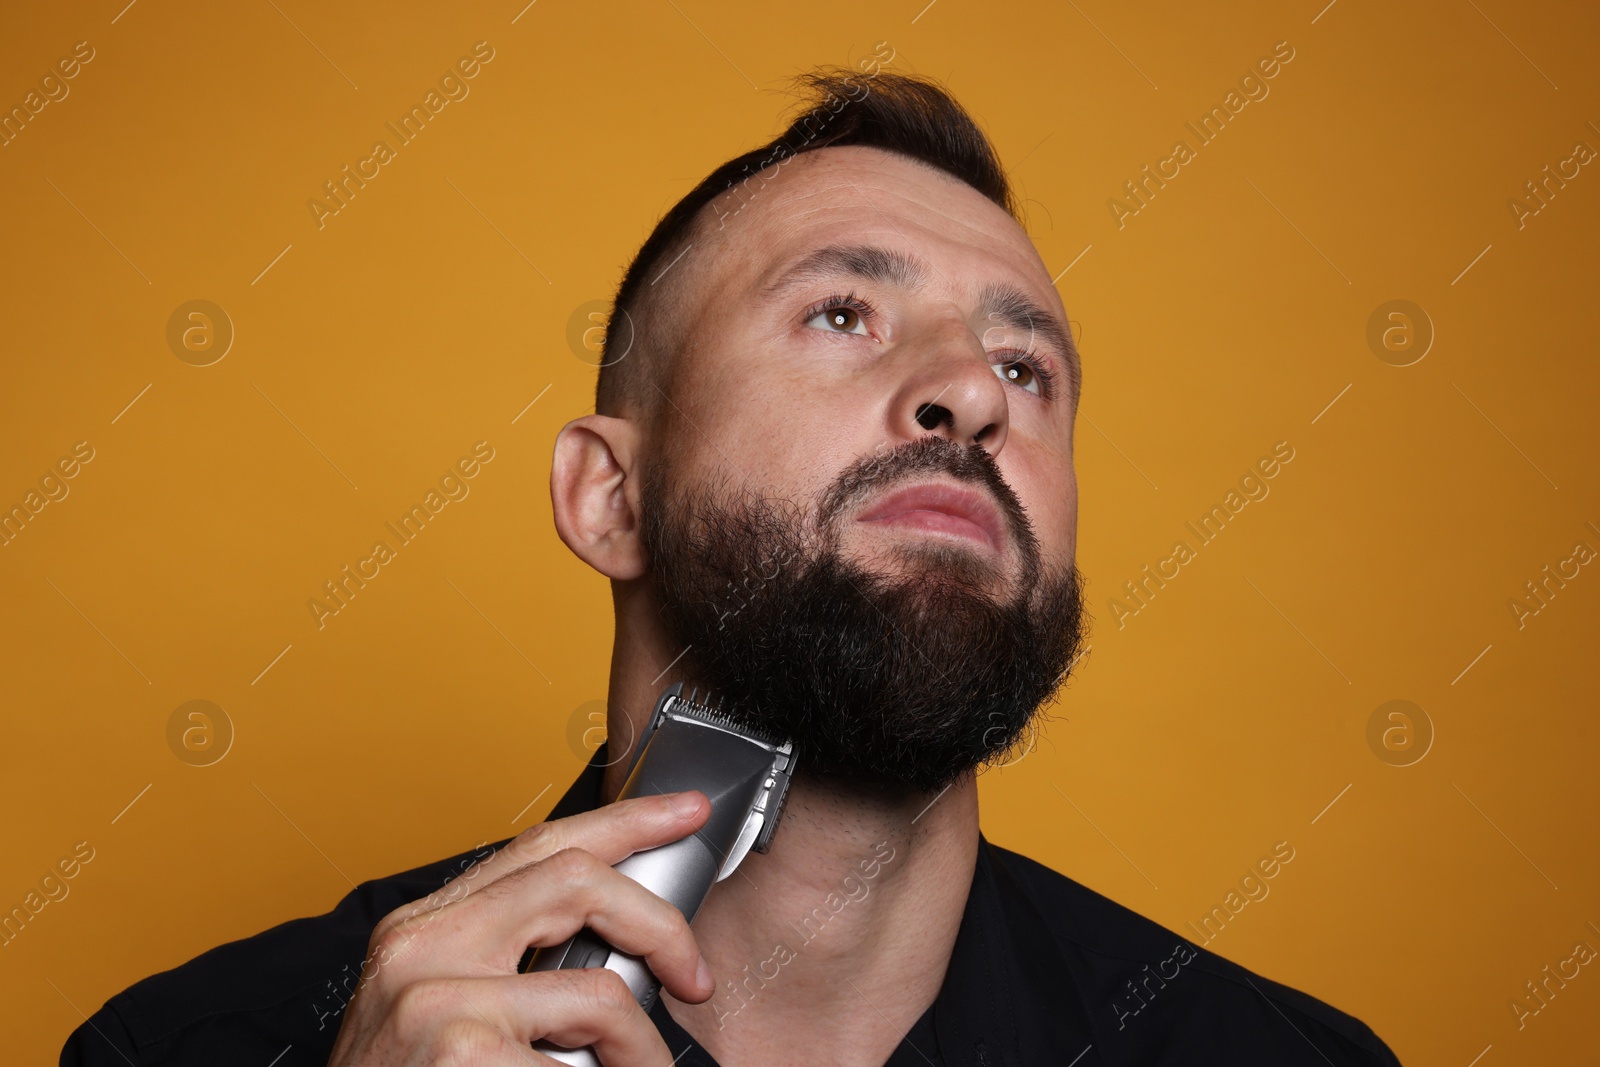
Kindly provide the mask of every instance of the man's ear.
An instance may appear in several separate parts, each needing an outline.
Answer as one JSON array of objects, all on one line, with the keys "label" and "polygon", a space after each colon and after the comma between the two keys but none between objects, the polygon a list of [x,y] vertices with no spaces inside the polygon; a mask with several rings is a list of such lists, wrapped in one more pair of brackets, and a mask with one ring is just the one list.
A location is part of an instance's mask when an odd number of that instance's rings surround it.
[{"label": "man's ear", "polygon": [[639,476],[635,463],[638,454],[639,430],[636,421],[594,414],[581,417],[565,425],[556,437],[550,480],[553,519],[560,539],[592,568],[611,579],[624,581],[641,577],[646,571],[646,557],[640,537]]}]

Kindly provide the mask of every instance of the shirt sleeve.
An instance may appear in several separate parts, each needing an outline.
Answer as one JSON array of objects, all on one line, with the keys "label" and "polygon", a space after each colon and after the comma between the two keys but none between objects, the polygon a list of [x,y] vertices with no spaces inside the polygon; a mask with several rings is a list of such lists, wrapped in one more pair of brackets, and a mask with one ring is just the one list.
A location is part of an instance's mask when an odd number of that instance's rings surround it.
[{"label": "shirt sleeve", "polygon": [[141,1066],[142,1060],[122,1019],[108,1003],[72,1032],[62,1049],[59,1062],[60,1067],[117,1067],[121,1065]]}]

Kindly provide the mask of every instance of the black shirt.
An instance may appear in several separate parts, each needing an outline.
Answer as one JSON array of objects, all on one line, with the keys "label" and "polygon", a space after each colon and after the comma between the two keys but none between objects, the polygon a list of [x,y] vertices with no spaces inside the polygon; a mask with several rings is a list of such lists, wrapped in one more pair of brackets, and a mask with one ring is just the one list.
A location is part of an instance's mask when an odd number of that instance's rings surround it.
[{"label": "black shirt", "polygon": [[[1214,1064],[1399,1065],[1389,1048],[1364,1023],[1298,991],[1256,975],[1056,872],[980,838],[975,872],[945,980],[935,1001],[905,1036],[885,1067],[986,1067]],[[270,1067],[325,1066],[377,922],[391,911],[435,891],[504,841],[401,874],[362,883],[326,915],[297,919],[211,950],[176,968],[147,978],[113,997],[70,1036],[61,1054],[61,1067],[242,1064]],[[659,999],[649,1015],[681,1067],[716,1067],[716,1062],[673,1020]],[[601,801],[604,746],[548,816],[552,820],[596,807]]]}]

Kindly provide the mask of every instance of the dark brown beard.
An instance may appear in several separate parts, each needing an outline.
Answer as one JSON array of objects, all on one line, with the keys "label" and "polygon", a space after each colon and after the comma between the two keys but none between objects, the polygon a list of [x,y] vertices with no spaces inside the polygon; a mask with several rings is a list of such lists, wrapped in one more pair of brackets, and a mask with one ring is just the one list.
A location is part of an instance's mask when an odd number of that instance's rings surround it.
[{"label": "dark brown beard", "polygon": [[[670,472],[657,463],[644,476],[642,534],[665,627],[677,646],[689,649],[678,663],[682,678],[723,694],[750,725],[789,736],[797,745],[799,773],[936,792],[967,772],[1003,758],[1021,739],[1039,709],[1065,681],[1083,638],[1082,578],[1074,564],[1061,569],[1044,566],[1027,515],[986,450],[931,435],[852,465],[823,496],[812,531],[800,506],[751,491],[673,486]],[[1015,573],[1008,578],[994,559],[934,537],[895,549],[906,565],[898,575],[874,572],[840,555],[838,517],[870,496],[912,475],[938,472],[988,491],[1006,519]],[[1015,592],[1001,600],[987,590],[1008,584]]]}]

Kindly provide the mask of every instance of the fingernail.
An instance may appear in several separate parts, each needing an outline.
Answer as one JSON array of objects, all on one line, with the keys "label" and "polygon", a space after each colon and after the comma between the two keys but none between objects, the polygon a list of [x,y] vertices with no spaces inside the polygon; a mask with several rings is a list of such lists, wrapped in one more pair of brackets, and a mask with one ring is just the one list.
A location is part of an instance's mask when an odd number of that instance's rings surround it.
[{"label": "fingernail", "polygon": [[713,988],[714,984],[711,972],[703,956],[699,959],[696,978],[698,985],[703,989],[709,990]]}]

